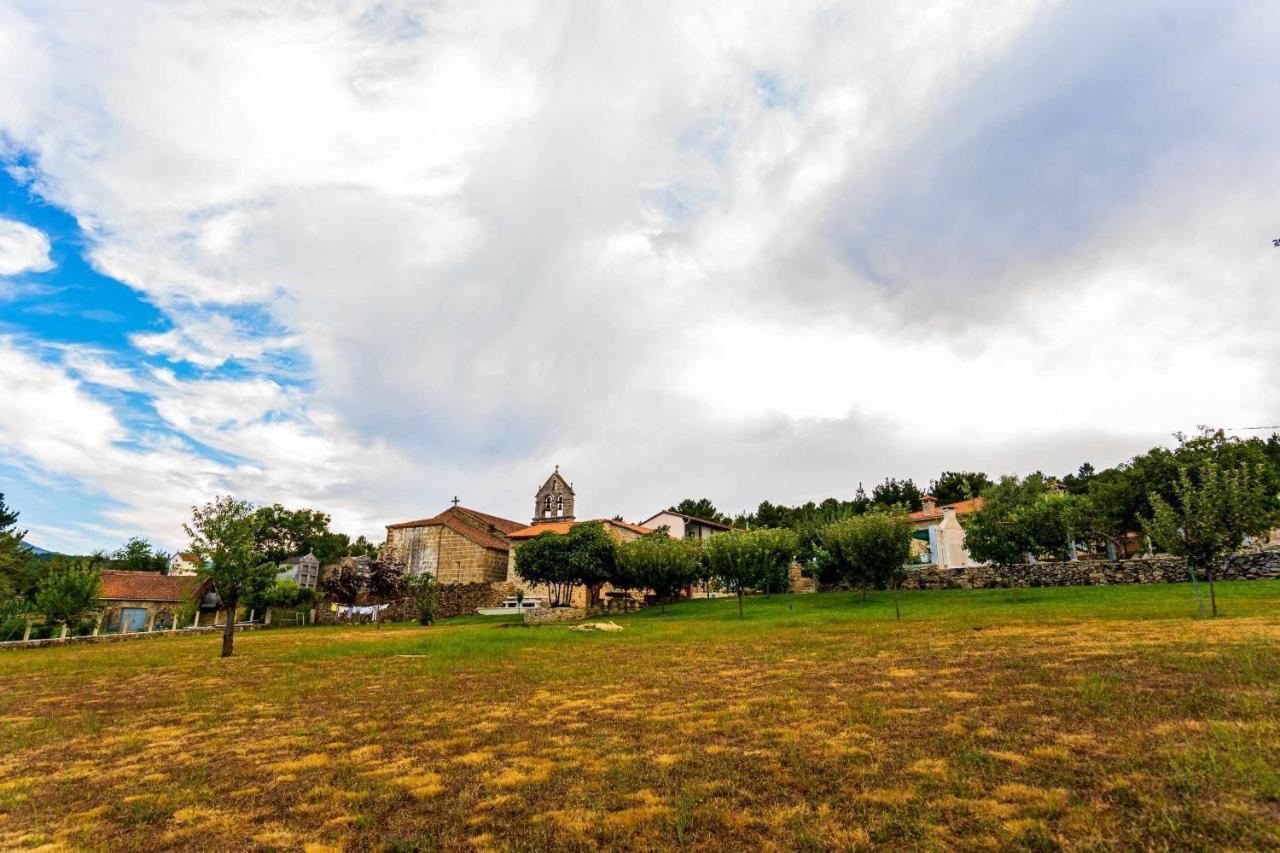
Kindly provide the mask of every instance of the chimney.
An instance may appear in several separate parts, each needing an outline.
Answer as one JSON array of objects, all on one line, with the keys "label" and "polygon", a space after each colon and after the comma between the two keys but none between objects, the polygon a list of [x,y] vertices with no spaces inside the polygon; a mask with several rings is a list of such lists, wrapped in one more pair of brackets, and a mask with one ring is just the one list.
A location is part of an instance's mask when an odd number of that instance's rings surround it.
[{"label": "chimney", "polygon": [[927,513],[933,513],[937,507],[937,499],[932,495],[927,494],[922,497],[922,503],[923,511]]}]

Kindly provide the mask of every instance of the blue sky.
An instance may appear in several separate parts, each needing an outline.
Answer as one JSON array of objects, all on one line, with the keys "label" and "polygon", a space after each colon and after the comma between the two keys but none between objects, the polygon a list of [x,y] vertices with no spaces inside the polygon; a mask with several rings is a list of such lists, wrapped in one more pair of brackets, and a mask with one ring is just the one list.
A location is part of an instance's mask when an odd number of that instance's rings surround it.
[{"label": "blue sky", "polygon": [[190,506],[221,494],[329,510],[340,530],[379,538],[385,523],[437,513],[450,499],[519,520],[553,464],[575,481],[584,514],[641,518],[686,496],[708,496],[725,510],[843,495],[890,475],[926,481],[948,467],[1006,472],[1111,465],[1198,424],[1275,423],[1280,403],[1275,326],[1279,223],[1280,7],[1264,4],[996,0],[979,6],[929,1],[898,9],[819,0],[703,8],[675,3],[599,12],[536,2],[499,9],[323,3],[244,15],[227,4],[138,2],[76,9],[18,2],[0,10],[0,301],[0,487],[41,546],[73,550],[115,546],[132,534],[179,548]]}]

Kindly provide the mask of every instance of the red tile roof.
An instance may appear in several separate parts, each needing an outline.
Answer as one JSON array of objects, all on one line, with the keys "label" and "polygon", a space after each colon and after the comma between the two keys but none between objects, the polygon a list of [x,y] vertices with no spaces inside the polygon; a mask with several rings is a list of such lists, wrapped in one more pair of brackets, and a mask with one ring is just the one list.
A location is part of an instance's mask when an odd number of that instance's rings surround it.
[{"label": "red tile roof", "polygon": [[432,525],[439,523],[438,519],[452,513],[465,513],[508,533],[523,528],[526,524],[519,522],[495,516],[465,507],[458,506],[450,508],[432,517],[390,524],[385,526],[389,529],[393,529]]},{"label": "red tile roof", "polygon": [[[511,540],[527,540],[547,532],[561,534],[567,533],[574,526],[578,524],[589,523],[588,521],[559,521],[543,523],[525,527],[510,534]],[[646,535],[654,532],[653,529],[623,521],[612,519],[595,519],[594,522],[613,526],[627,530],[640,535]]]},{"label": "red tile roof", "polygon": [[924,510],[909,513],[908,518],[913,521],[922,521],[937,520],[943,518],[943,510],[948,509],[954,510],[958,516],[968,515],[980,510],[984,503],[982,497],[977,497],[937,507],[932,512]]},{"label": "red tile roof", "polygon": [[429,518],[387,525],[388,530],[414,527],[435,526],[443,526],[483,547],[504,552],[509,551],[509,543],[505,538],[477,528],[463,520],[461,516],[469,516],[481,525],[489,525],[507,534],[525,527],[522,523],[459,506],[450,508],[433,517]]},{"label": "red tile roof", "polygon": [[442,515],[433,521],[443,526],[471,541],[476,544],[489,549],[507,552],[510,548],[509,542],[502,538],[477,529],[449,515]]},{"label": "red tile roof", "polygon": [[192,598],[203,583],[199,578],[188,576],[169,576],[151,572],[134,571],[102,570],[101,575],[102,590],[101,599],[173,602],[181,602]]},{"label": "red tile roof", "polygon": [[455,507],[457,511],[469,514],[509,534],[526,526],[523,522],[519,522],[488,514],[464,507]]}]

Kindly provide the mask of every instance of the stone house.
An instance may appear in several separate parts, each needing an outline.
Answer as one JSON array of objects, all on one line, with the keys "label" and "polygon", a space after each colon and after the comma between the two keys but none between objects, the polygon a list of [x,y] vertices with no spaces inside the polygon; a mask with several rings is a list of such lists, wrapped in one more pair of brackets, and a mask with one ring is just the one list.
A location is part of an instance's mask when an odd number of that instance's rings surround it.
[{"label": "stone house", "polygon": [[304,555],[291,557],[280,562],[276,580],[293,580],[303,588],[312,589],[317,588],[320,574],[320,562],[313,553],[310,552]]},{"label": "stone house", "polygon": [[983,508],[983,499],[979,497],[939,506],[931,494],[922,497],[922,510],[908,514],[913,524],[912,561],[917,564],[932,565],[944,568],[973,565],[974,561],[965,546],[965,533],[962,520]]},{"label": "stone house", "polygon": [[641,522],[641,526],[655,530],[663,526],[668,528],[669,536],[673,538],[705,540],[715,533],[732,531],[733,527],[712,520],[701,518],[670,510],[664,510]]},{"label": "stone house", "polygon": [[101,591],[100,600],[103,610],[100,624],[108,631],[126,633],[174,628],[176,616],[186,607],[195,605],[205,592],[208,584],[192,576],[182,575],[164,575],[152,572],[103,570],[101,574]]},{"label": "stone house", "polygon": [[524,527],[522,523],[456,505],[430,518],[387,525],[387,538],[385,550],[389,558],[404,565],[407,574],[428,573],[444,584],[501,582],[506,580],[510,548],[509,535]]}]

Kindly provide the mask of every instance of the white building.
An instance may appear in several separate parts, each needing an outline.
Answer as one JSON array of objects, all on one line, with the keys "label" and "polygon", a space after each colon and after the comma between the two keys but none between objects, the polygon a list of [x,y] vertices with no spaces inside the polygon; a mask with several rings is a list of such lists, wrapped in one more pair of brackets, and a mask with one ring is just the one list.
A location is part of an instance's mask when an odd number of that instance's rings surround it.
[{"label": "white building", "polygon": [[188,552],[180,552],[172,555],[168,564],[167,574],[171,576],[195,576],[201,565],[201,561],[195,554]]},{"label": "white building", "polygon": [[663,510],[640,523],[642,527],[653,529],[667,526],[670,538],[691,539],[706,539],[716,533],[731,531],[731,527],[716,521],[696,517],[670,510]]}]

